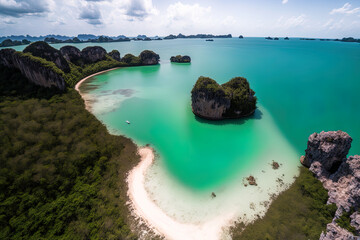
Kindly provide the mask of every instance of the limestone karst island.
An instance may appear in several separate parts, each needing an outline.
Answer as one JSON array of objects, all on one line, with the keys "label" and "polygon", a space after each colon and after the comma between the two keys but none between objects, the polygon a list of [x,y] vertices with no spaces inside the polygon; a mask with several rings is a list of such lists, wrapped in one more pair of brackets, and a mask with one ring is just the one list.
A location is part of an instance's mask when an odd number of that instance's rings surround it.
[{"label": "limestone karst island", "polygon": [[5,0],[0,3],[0,240],[32,239],[117,240],[146,240],[151,239],[190,240],[360,240],[360,107],[359,103],[360,5],[358,1],[261,0],[257,1],[164,1],[142,0],[113,1]]}]

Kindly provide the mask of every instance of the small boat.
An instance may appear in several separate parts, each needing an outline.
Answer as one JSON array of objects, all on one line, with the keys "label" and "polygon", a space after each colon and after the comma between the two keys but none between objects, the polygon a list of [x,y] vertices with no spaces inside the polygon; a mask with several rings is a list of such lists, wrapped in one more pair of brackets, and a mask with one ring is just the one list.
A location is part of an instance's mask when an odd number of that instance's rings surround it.
[{"label": "small boat", "polygon": [[206,39],[206,41],[215,41],[212,39]]},{"label": "small boat", "polygon": [[130,121],[127,120],[126,123],[129,124],[130,124]]}]

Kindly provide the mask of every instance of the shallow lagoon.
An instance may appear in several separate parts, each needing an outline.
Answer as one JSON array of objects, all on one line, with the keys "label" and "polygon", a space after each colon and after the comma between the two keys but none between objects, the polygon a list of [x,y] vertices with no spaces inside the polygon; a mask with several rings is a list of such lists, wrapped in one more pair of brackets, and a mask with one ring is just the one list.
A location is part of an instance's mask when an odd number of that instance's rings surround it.
[{"label": "shallow lagoon", "polygon": [[[147,172],[145,186],[150,196],[167,214],[180,222],[202,223],[221,215],[237,214],[235,216],[254,215],[264,210],[264,202],[269,199],[269,195],[285,188],[286,184],[291,183],[296,174],[300,156],[304,153],[308,136],[314,132],[342,129],[348,132],[354,139],[351,155],[360,152],[360,126],[358,122],[360,115],[360,107],[357,95],[360,89],[360,45],[351,43],[289,40],[269,41],[258,38],[235,39],[217,39],[213,42],[206,42],[202,39],[100,44],[107,50],[118,49],[123,55],[128,52],[138,54],[145,49],[150,49],[160,54],[161,62],[159,66],[136,67],[119,69],[95,77],[84,83],[80,89],[90,104],[92,112],[107,125],[110,131],[130,137],[139,145],[152,144],[159,156],[156,162]],[[252,118],[214,122],[199,119],[192,114],[190,103],[190,92],[195,82],[200,75],[212,77],[221,84],[236,76],[242,76],[248,79],[259,100],[259,108]],[[192,64],[173,64],[169,62],[170,55],[189,54],[192,59]],[[244,187],[244,177],[254,175],[258,183],[258,187]],[[282,164],[279,170],[272,170],[270,164],[273,159]],[[211,200],[210,193],[215,192],[218,196]],[[77,44],[81,48],[90,44]],[[130,125],[125,124],[126,119],[130,121]],[[58,48],[62,45],[53,45]]]}]

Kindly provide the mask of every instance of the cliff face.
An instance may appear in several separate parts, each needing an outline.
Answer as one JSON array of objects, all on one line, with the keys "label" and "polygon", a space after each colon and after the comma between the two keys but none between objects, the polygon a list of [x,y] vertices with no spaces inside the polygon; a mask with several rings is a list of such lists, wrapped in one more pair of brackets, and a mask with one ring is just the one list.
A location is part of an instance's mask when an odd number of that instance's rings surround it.
[{"label": "cliff face", "polygon": [[14,51],[13,49],[4,49],[0,51],[0,65],[10,68],[15,68],[19,70],[24,76],[28,78],[28,80],[37,85],[45,87],[55,87],[61,90],[65,90],[65,82],[60,70],[53,68],[44,65],[44,62],[38,60],[30,55],[31,56]]},{"label": "cliff face", "polygon": [[95,47],[88,47],[84,48],[81,52],[81,55],[85,63],[94,63],[98,61],[105,60],[107,52],[106,51],[104,48],[97,46],[93,46]]},{"label": "cliff face", "polygon": [[246,79],[242,78],[235,78],[220,86],[217,82],[210,78],[200,77],[197,81],[191,93],[192,103],[192,109],[194,114],[200,117],[212,120],[219,120],[229,118],[239,118],[253,114],[256,108],[256,97],[254,96],[255,92],[251,89]]},{"label": "cliff face", "polygon": [[335,132],[321,132],[320,134],[314,133],[309,137],[308,146],[306,150],[306,155],[301,158],[301,162],[304,166],[308,167],[323,184],[324,188],[328,190],[329,199],[328,204],[335,203],[338,208],[332,223],[328,224],[326,232],[321,235],[320,240],[341,239],[352,239],[353,235],[349,232],[343,229],[336,224],[336,220],[340,218],[344,212],[356,211],[351,216],[351,224],[359,233],[360,229],[360,214],[357,212],[360,208],[360,156],[353,156],[346,158],[351,145],[352,139],[347,133],[340,131]]},{"label": "cliff face", "polygon": [[149,50],[142,51],[139,57],[142,65],[155,65],[159,63],[159,59],[160,59],[159,55],[154,52]]},{"label": "cliff face", "polygon": [[115,60],[120,61],[121,60],[120,53],[118,50],[114,50],[110,52],[107,54]]},{"label": "cliff face", "polygon": [[210,78],[200,77],[194,87],[192,94],[192,109],[195,115],[199,116],[204,118],[217,120],[223,118],[223,114],[230,108],[230,99],[229,97],[217,82]]},{"label": "cliff face", "polygon": [[189,63],[191,62],[191,58],[190,57],[186,55],[184,56],[179,55],[177,56],[172,56],[170,59],[171,62],[184,63]]},{"label": "cliff face", "polygon": [[67,61],[75,63],[81,60],[82,54],[81,56],[81,52],[78,48],[71,46],[65,46],[60,49],[60,51],[61,53]]},{"label": "cliff face", "polygon": [[70,72],[70,67],[68,63],[59,50],[56,49],[52,47],[48,44],[45,42],[39,41],[31,44],[25,48],[23,52],[26,53],[30,53],[34,56],[46,59],[48,61],[55,63],[58,68],[67,73]]}]

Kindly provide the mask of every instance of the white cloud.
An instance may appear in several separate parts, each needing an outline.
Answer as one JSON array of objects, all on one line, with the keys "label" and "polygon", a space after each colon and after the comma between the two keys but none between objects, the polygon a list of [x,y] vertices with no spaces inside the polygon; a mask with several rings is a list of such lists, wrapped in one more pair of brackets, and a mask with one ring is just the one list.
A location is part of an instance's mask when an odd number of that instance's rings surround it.
[{"label": "white cloud", "polygon": [[21,17],[27,15],[41,15],[49,11],[49,6],[48,1],[42,0],[0,0],[0,15],[10,16],[15,17]]},{"label": "white cloud", "polygon": [[120,7],[123,11],[123,15],[124,13],[130,21],[138,20],[142,21],[142,20],[146,19],[152,15],[157,15],[158,11],[154,6],[152,2],[152,0],[125,0],[120,3]]},{"label": "white cloud", "polygon": [[288,3],[288,0],[282,0],[282,4],[284,4]]},{"label": "white cloud", "polygon": [[360,11],[360,7],[354,8],[352,10],[352,5],[349,3],[345,3],[343,7],[337,9],[333,9],[330,13],[331,14],[337,14],[335,13],[343,14],[347,14],[349,15],[357,13]]},{"label": "white cloud", "polygon": [[307,20],[306,19],[306,15],[304,14],[302,14],[298,16],[294,16],[289,18],[280,17],[278,20],[278,25],[285,28],[291,28],[301,26],[305,24]]},{"label": "white cloud", "polygon": [[86,20],[89,24],[96,25],[98,25],[102,24],[101,19],[101,13],[98,8],[92,7],[94,6],[90,6],[88,7],[83,9],[81,13],[80,14],[80,19]]},{"label": "white cloud", "polygon": [[178,2],[170,5],[167,9],[167,16],[168,26],[176,27],[177,29],[193,27],[200,27],[207,26],[211,25],[212,20],[210,16],[211,11],[211,7],[203,7],[198,4],[185,4]]},{"label": "white cloud", "polygon": [[344,26],[344,21],[342,18],[340,21],[336,21],[333,19],[329,19],[323,26],[323,27],[328,29],[331,30],[338,29],[342,29]]},{"label": "white cloud", "polygon": [[223,25],[228,26],[232,26],[237,23],[236,19],[232,16],[227,16],[222,22]]}]

